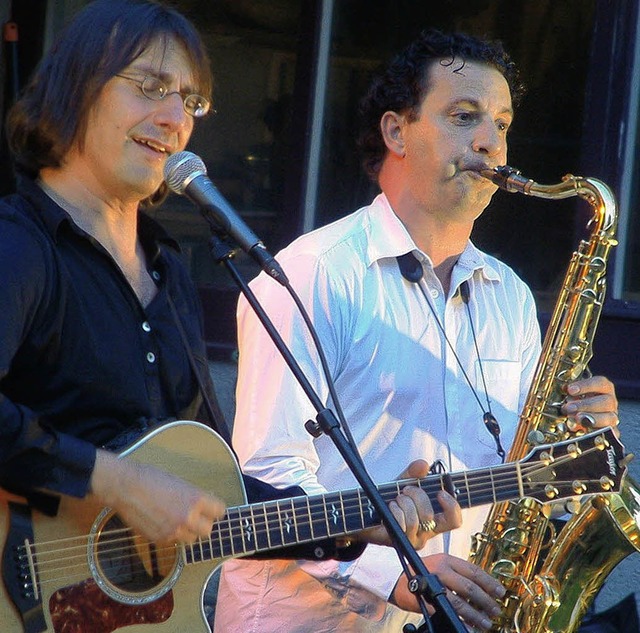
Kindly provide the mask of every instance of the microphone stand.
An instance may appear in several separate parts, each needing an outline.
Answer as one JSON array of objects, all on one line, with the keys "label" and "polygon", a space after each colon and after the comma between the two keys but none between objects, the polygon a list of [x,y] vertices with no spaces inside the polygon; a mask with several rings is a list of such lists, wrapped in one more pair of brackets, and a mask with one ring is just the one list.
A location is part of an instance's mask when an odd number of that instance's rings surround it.
[{"label": "microphone stand", "polygon": [[[327,434],[332,440],[375,508],[389,534],[405,568],[405,573],[410,576],[403,560],[407,560],[415,574],[409,578],[409,589],[416,597],[423,608],[425,623],[418,628],[410,624],[403,627],[406,632],[415,631],[437,631],[437,633],[467,633],[467,629],[462,623],[446,596],[446,590],[435,575],[429,573],[425,565],[390,511],[362,463],[344,434],[334,414],[324,406],[290,351],[275,328],[254,294],[240,274],[232,260],[235,250],[221,238],[218,226],[205,215],[211,229],[210,251],[216,263],[224,263],[231,276],[249,303],[317,412],[316,422],[308,421],[305,425],[306,430],[316,438],[323,433]],[[435,610],[434,615],[429,618],[424,607],[424,600],[432,604]]]}]

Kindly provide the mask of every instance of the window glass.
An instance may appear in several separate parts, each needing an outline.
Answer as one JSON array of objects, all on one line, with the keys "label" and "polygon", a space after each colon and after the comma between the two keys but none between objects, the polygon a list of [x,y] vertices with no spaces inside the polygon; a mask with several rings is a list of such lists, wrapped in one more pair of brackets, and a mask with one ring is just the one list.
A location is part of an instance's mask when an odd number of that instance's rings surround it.
[{"label": "window glass", "polygon": [[[278,212],[282,206],[292,93],[295,78],[300,7],[300,0],[251,1],[239,0],[182,0],[175,5],[196,24],[207,44],[214,76],[213,114],[198,122],[188,149],[201,156],[207,166],[209,177],[232,206],[267,245],[271,244],[273,234],[278,225]],[[208,247],[209,228],[188,199],[171,196],[156,214],[157,218],[178,238],[189,259],[194,278],[200,285],[232,286],[233,282],[225,270],[214,263]],[[252,263],[239,252],[233,260],[251,277],[256,271]]]},{"label": "window glass", "polygon": [[[627,220],[625,231],[624,274],[624,286],[622,298],[625,301],[640,302],[640,202],[640,179],[637,166],[640,165],[640,139],[637,134],[636,138],[633,164],[637,167],[633,170],[632,185],[630,198],[631,202],[628,209],[629,216]],[[640,120],[637,125],[640,126]]]}]

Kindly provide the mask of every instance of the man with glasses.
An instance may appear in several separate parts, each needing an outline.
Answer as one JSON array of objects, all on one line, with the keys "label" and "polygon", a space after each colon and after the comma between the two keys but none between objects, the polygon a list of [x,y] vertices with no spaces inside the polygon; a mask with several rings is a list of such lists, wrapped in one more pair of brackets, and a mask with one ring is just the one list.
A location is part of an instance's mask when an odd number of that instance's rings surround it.
[{"label": "man with glasses", "polygon": [[173,318],[178,318],[204,377],[206,365],[196,298],[174,243],[141,210],[164,198],[163,169],[167,156],[186,147],[196,119],[209,111],[211,84],[206,53],[192,26],[178,14],[149,3],[97,2],[81,13],[43,60],[8,118],[8,134],[18,173],[18,193],[2,202],[0,320],[0,403],[1,435],[0,472],[4,486],[22,492],[42,487],[51,492],[81,497],[88,495],[118,510],[131,526],[154,541],[191,541],[209,535],[212,523],[224,513],[223,501],[157,469],[119,458],[106,448],[120,448],[162,419],[195,419],[202,400]]},{"label": "man with glasses", "polygon": [[[29,500],[30,507],[55,515],[59,499],[78,498],[115,510],[130,528],[154,542],[193,543],[198,537],[209,538],[213,523],[223,515],[225,490],[205,491],[157,465],[159,461],[116,456],[145,432],[172,421],[198,418],[205,393],[213,397],[202,332],[201,308],[176,244],[142,211],[164,199],[163,167],[168,156],[187,147],[196,119],[209,113],[212,82],[205,48],[193,26],[181,14],[149,0],[97,0],[79,14],[44,58],[8,118],[8,137],[18,173],[17,192],[0,202],[0,487]],[[423,543],[428,536],[420,525],[431,525],[434,515],[424,492],[411,487],[390,504],[414,543]],[[296,556],[351,558],[363,549],[330,540],[287,553]],[[303,495],[301,488],[278,490],[246,477],[245,486],[250,499]],[[459,524],[459,507],[446,497],[442,528]],[[377,542],[386,538],[380,527],[366,537]]]}]

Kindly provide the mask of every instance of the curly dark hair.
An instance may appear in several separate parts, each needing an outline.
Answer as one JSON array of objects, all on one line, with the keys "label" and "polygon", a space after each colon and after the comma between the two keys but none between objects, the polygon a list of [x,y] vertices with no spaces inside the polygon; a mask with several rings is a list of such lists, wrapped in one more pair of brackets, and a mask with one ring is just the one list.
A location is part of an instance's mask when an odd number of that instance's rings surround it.
[{"label": "curly dark hair", "polygon": [[[203,43],[194,26],[180,13],[153,0],[96,0],[83,9],[62,32],[53,46],[40,62],[20,97],[9,112],[7,120],[7,136],[17,169],[35,178],[42,167],[58,167],[76,140],[81,146],[85,135],[89,112],[107,81],[124,69],[157,40],[166,41],[174,39],[183,45],[191,65],[198,92],[207,98],[211,97],[213,83],[208,56]],[[167,195],[164,183],[159,190],[142,203],[142,207],[157,204]]]},{"label": "curly dark hair", "polygon": [[391,61],[387,68],[375,77],[368,91],[360,102],[359,110],[360,126],[358,146],[362,156],[362,164],[369,177],[376,183],[387,149],[380,131],[381,116],[387,111],[406,113],[410,121],[415,120],[419,113],[419,108],[429,88],[429,68],[436,60],[459,65],[461,69],[466,61],[477,61],[492,65],[502,73],[509,86],[514,107],[522,97],[523,89],[517,68],[498,41],[482,40],[463,33],[446,34],[434,29],[424,31]]}]

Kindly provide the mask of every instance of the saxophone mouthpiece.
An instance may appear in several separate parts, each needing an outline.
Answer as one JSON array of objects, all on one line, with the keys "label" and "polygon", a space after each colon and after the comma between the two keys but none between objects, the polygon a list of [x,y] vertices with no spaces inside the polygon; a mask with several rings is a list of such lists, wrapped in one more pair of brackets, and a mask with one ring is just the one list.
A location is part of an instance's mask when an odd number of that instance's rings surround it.
[{"label": "saxophone mouthpiece", "polygon": [[520,171],[509,166],[505,165],[491,169],[482,169],[479,173],[484,177],[490,180],[504,190],[511,193],[519,193],[528,194],[531,187],[535,182],[522,176]]}]

